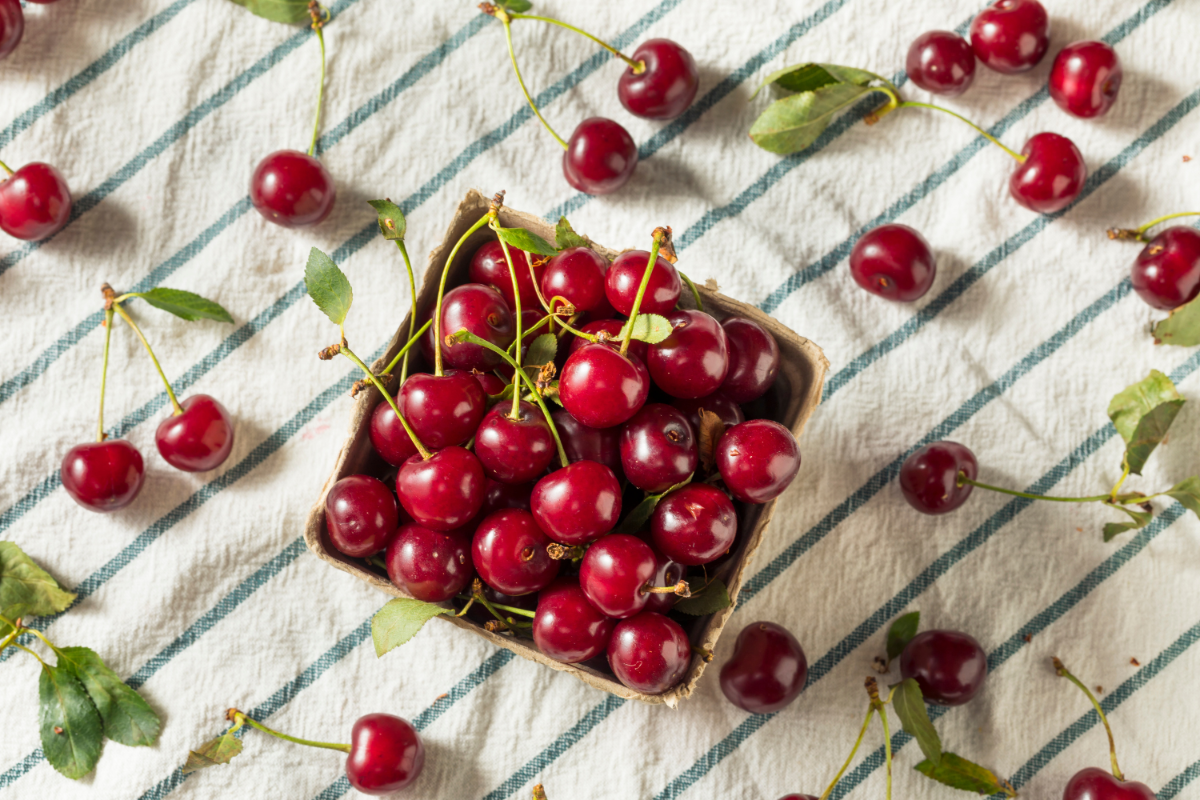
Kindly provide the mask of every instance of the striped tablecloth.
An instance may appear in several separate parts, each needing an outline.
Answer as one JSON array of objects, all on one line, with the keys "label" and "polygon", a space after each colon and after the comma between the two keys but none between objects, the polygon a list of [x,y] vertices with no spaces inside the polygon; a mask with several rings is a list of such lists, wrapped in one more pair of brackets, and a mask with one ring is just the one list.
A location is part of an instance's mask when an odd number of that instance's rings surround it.
[{"label": "striped tablecloth", "polygon": [[[935,720],[946,746],[1007,775],[1026,797],[1055,799],[1077,768],[1106,763],[1104,734],[1082,696],[1051,673],[1049,656],[1059,655],[1101,693],[1116,730],[1123,769],[1169,798],[1198,796],[1200,720],[1192,679],[1200,663],[1200,523],[1169,504],[1148,528],[1105,545],[1097,530],[1112,512],[979,494],[957,513],[932,519],[909,509],[894,482],[903,455],[931,439],[954,438],[977,452],[984,481],[1049,492],[1096,494],[1119,477],[1121,442],[1104,415],[1110,395],[1157,367],[1196,401],[1200,352],[1153,346],[1145,326],[1157,315],[1129,291],[1134,245],[1107,242],[1102,231],[1195,206],[1200,166],[1200,70],[1196,66],[1200,9],[1193,0],[1049,0],[1054,50],[1072,39],[1103,38],[1117,47],[1126,69],[1120,101],[1100,122],[1070,119],[1047,98],[1049,59],[1022,77],[981,71],[968,95],[947,102],[1014,146],[1045,129],[1077,141],[1091,170],[1083,196],[1061,216],[1035,217],[1007,197],[1008,159],[967,128],[939,114],[904,111],[873,127],[840,118],[809,151],[783,159],[757,149],[744,135],[766,98],[746,102],[761,76],[785,64],[814,60],[862,66],[902,82],[906,45],[925,29],[966,27],[982,0],[898,4],[884,0],[621,0],[596,5],[545,0],[538,9],[580,23],[625,49],[653,35],[675,38],[695,53],[703,76],[696,106],[669,125],[630,118],[614,96],[620,65],[588,41],[530,22],[515,31],[527,82],[560,134],[593,113],[616,117],[638,140],[642,158],[632,184],[605,199],[574,194],[561,177],[559,150],[525,106],[508,67],[502,28],[466,2],[335,1],[321,156],[339,183],[338,207],[318,229],[289,231],[264,223],[245,194],[253,166],[268,151],[307,144],[318,57],[311,31],[265,22],[226,0],[62,0],[28,8],[24,43],[0,65],[0,156],[11,164],[49,160],[67,176],[77,199],[71,224],[50,241],[32,245],[0,237],[0,539],[13,540],[80,595],[76,606],[43,626],[56,643],[90,645],[157,708],[165,725],[156,748],[107,747],[94,776],[72,783],[44,763],[36,730],[36,667],[24,653],[0,663],[0,798],[338,798],[349,793],[338,754],[304,750],[251,732],[234,764],[182,778],[186,751],[222,731],[231,704],[296,735],[343,741],[360,713],[385,710],[415,721],[429,749],[426,770],[410,797],[504,800],[544,782],[552,799],[762,797],[822,790],[849,749],[866,705],[861,686],[896,614],[920,608],[925,626],[968,630],[989,650],[991,675],[980,698]],[[378,237],[368,199],[387,195],[403,204],[414,254],[438,243],[455,205],[468,188],[507,189],[510,206],[558,217],[611,247],[645,246],[654,225],[673,225],[683,269],[767,310],[823,347],[833,365],[823,401],[803,439],[804,467],[780,507],[709,675],[678,711],[620,701],[440,623],[379,661],[369,642],[369,620],[384,598],[305,552],[301,529],[347,430],[351,371],[314,358],[330,327],[303,294],[302,267],[312,245],[333,254],[356,288],[347,334],[360,353],[384,345],[410,301],[394,247]],[[193,323],[138,308],[167,372],[181,392],[214,394],[238,419],[235,452],[217,472],[189,476],[166,467],[152,445],[167,399],[139,345],[118,327],[108,397],[109,432],[129,438],[147,456],[147,484],[134,507],[106,517],[80,510],[58,485],[58,462],[71,445],[91,439],[102,342],[99,284],[130,290],[166,284],[219,299],[237,323]],[[756,620],[774,620],[797,634],[812,664],[805,694],[777,716],[750,716],[724,701],[715,678],[739,628]],[[892,219],[917,227],[935,247],[939,269],[932,291],[915,306],[887,304],[852,285],[845,258],[862,232]],[[1188,403],[1137,488],[1158,488],[1195,473],[1200,403]],[[882,735],[876,727],[835,796],[882,797]],[[957,797],[912,771],[918,749],[897,733],[897,797]]]}]

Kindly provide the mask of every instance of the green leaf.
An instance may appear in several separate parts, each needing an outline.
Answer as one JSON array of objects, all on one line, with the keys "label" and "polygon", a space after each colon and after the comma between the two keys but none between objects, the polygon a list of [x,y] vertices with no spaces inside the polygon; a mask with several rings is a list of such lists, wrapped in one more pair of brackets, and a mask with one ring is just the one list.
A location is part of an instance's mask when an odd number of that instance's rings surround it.
[{"label": "green leaf", "polygon": [[63,611],[75,600],[76,594],[63,589],[56,580],[41,568],[13,542],[0,542],[0,614],[12,620],[22,616],[46,616]]},{"label": "green leaf", "polygon": [[1200,344],[1200,296],[1190,302],[1171,311],[1168,317],[1156,323],[1152,330],[1156,343],[1178,346],[1190,347]]},{"label": "green leaf", "polygon": [[510,247],[514,247],[521,250],[543,256],[556,256],[558,251],[549,243],[541,237],[524,228],[503,228],[497,227],[496,232],[499,238]]},{"label": "green leaf", "polygon": [[372,619],[372,635],[377,657],[381,657],[392,649],[405,643],[414,637],[430,618],[443,614],[454,614],[453,610],[418,600],[405,598],[395,598],[383,606]]},{"label": "green leaf", "polygon": [[[633,339],[653,344],[659,343],[668,337],[673,329],[671,323],[664,317],[654,314],[645,314],[639,313],[636,319],[632,321],[633,327]],[[619,341],[623,340],[631,321],[627,321],[615,338]]]},{"label": "green leaf", "polygon": [[543,397],[551,399],[561,408],[563,404],[560,395],[558,380],[552,380],[542,391]]},{"label": "green leaf", "polygon": [[343,324],[353,301],[353,292],[347,277],[327,254],[314,247],[311,251],[305,270],[305,284],[308,293],[321,311],[332,321],[339,326]]},{"label": "green leaf", "polygon": [[834,115],[874,89],[850,83],[834,83],[815,90],[796,94],[773,102],[753,123],[749,135],[758,146],[767,151],[782,155],[786,155],[805,149],[814,142],[831,122]]},{"label": "green leaf", "polygon": [[1200,517],[1200,476],[1191,476],[1165,492],[1169,496],[1173,498]]},{"label": "green leaf", "polygon": [[555,230],[555,241],[559,250],[567,249],[577,247],[590,247],[590,243],[586,239],[575,232],[565,216],[561,216],[557,224]]},{"label": "green leaf", "polygon": [[1106,503],[1111,507],[1122,511],[1131,517],[1131,522],[1107,523],[1103,530],[1104,541],[1108,542],[1117,536],[1128,531],[1142,528],[1149,524],[1152,518],[1152,513],[1138,510],[1134,510],[1127,506]]},{"label": "green leaf", "polygon": [[67,671],[82,684],[96,707],[103,722],[104,734],[114,741],[129,746],[146,746],[156,743],[161,726],[160,719],[146,701],[133,689],[125,684],[102,660],[94,651],[85,647],[65,647],[58,651],[58,669]]},{"label": "green leaf", "polygon": [[204,768],[227,763],[242,752],[242,742],[231,730],[212,740],[205,743],[195,750],[190,751],[186,762],[182,769],[182,773],[186,775]]},{"label": "green leaf", "polygon": [[940,765],[942,757],[942,748],[940,739],[929,718],[924,700],[920,688],[915,679],[909,678],[896,685],[893,700],[893,706],[902,723],[903,729],[915,738],[925,756],[935,765]]},{"label": "green leaf", "polygon": [[532,8],[532,3],[528,0],[501,0],[496,4],[505,10],[517,13],[522,13],[526,12]]},{"label": "green leaf", "polygon": [[232,0],[233,2],[246,8],[253,14],[272,21],[294,24],[311,21],[311,17],[308,11],[308,0]]},{"label": "green leaf", "polygon": [[78,779],[90,773],[100,757],[103,739],[101,718],[83,685],[64,668],[44,666],[39,681],[39,731],[45,757],[55,769],[68,778]]},{"label": "green leaf", "polygon": [[701,590],[694,592],[692,597],[678,599],[672,608],[686,614],[694,616],[703,616],[712,614],[732,606],[732,602],[725,584],[718,579],[712,578]]},{"label": "green leaf", "polygon": [[139,297],[152,306],[168,312],[188,321],[194,321],[205,319],[229,323],[234,323],[232,316],[219,304],[188,291],[157,287],[142,293],[133,293],[129,296]]},{"label": "green leaf", "polygon": [[893,659],[897,658],[911,639],[917,634],[920,615],[920,611],[914,611],[897,618],[890,627],[887,636],[887,661],[889,665]]},{"label": "green leaf", "polygon": [[860,69],[813,62],[797,65],[785,67],[772,73],[765,78],[750,96],[751,101],[765,86],[773,84],[787,91],[797,93],[813,91],[837,83],[848,83],[865,87],[878,76]]},{"label": "green leaf", "polygon": [[940,763],[936,764],[930,760],[921,761],[914,769],[936,781],[957,789],[988,795],[1000,792],[1015,798],[1016,792],[1008,782],[1000,779],[990,771],[953,753],[946,752],[942,754]]},{"label": "green leaf", "polygon": [[1126,443],[1125,461],[1132,473],[1140,475],[1148,457],[1163,439],[1184,402],[1170,379],[1158,370],[1152,370],[1147,378],[1124,389],[1113,398],[1108,409],[1108,414],[1114,426]]},{"label": "green leaf", "polygon": [[658,504],[664,497],[677,489],[690,483],[694,474],[693,472],[683,481],[658,494],[648,495],[626,515],[625,519],[620,522],[613,532],[618,533],[634,534],[643,529]]},{"label": "green leaf", "polygon": [[400,207],[388,199],[366,201],[378,212],[378,222],[382,236],[387,240],[403,240],[406,232],[406,219]]},{"label": "green leaf", "polygon": [[533,367],[553,362],[556,355],[558,340],[554,334],[547,333],[538,336],[530,346],[524,358],[523,365]]}]

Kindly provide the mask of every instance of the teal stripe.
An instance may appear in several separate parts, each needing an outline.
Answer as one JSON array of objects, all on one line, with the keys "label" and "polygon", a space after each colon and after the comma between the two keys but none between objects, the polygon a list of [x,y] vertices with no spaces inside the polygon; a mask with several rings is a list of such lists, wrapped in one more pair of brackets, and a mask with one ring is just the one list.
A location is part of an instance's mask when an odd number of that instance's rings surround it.
[{"label": "teal stripe", "polygon": [[1187,767],[1184,771],[1177,775],[1162,788],[1157,794],[1159,800],[1173,800],[1185,788],[1200,775],[1200,761],[1196,761]]}]

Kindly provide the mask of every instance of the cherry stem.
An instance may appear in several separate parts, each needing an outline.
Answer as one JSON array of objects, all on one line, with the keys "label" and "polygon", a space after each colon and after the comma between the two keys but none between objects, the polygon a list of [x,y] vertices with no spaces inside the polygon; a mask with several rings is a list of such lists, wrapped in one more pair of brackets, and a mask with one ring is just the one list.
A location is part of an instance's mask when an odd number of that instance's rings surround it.
[{"label": "cherry stem", "polygon": [[681,580],[677,583],[669,586],[653,586],[646,585],[641,588],[641,594],[674,594],[684,598],[688,598],[692,596],[689,585],[686,580]]},{"label": "cherry stem", "polygon": [[342,751],[347,753],[351,752],[351,745],[347,744],[322,742],[303,739],[285,734],[272,729],[253,719],[237,709],[231,708],[227,713],[227,719],[238,724],[247,724],[256,729],[280,739],[305,746]]},{"label": "cherry stem", "polygon": [[874,677],[867,677],[865,684],[866,688],[871,700],[872,708],[878,711],[884,732],[886,772],[886,800],[891,800],[892,794],[892,770],[893,764],[888,716],[886,710],[886,704],[892,699],[890,694],[887,701],[880,700],[877,683]]},{"label": "cherry stem", "polygon": [[455,616],[460,618],[466,615],[476,601],[476,597],[473,596],[469,599],[468,599],[464,606]]},{"label": "cherry stem", "polygon": [[321,113],[326,73],[326,48],[323,33],[323,27],[331,18],[331,13],[314,1],[309,4],[309,12],[312,18],[311,28],[316,32],[320,46],[320,78],[312,138],[308,153],[309,157],[315,154],[319,136]]},{"label": "cherry stem", "polygon": [[1150,241],[1145,235],[1148,229],[1168,220],[1190,216],[1200,216],[1200,212],[1179,212],[1159,217],[1137,228],[1129,229],[1111,228],[1106,231],[1109,239],[1134,240],[1144,242]]},{"label": "cherry stem", "polygon": [[184,413],[184,410],[178,401],[174,392],[160,364],[142,331],[128,314],[120,303],[114,300],[111,308],[130,326],[141,341],[151,358],[156,369],[166,388],[167,394],[174,408],[174,415],[178,416]]},{"label": "cherry stem", "polygon": [[531,108],[544,127],[565,150],[568,148],[567,142],[560,137],[546,121],[537,107],[527,89],[516,60],[512,38],[510,14],[500,9],[496,9],[493,15],[503,23],[509,52],[512,65],[522,91]]},{"label": "cherry stem", "polygon": [[426,460],[430,458],[431,454],[417,436],[404,416],[398,408],[393,398],[378,379],[353,351],[344,343],[340,347],[339,352],[347,357],[354,363],[366,374],[368,379],[381,393],[391,407],[423,459]]},{"label": "cherry stem", "polygon": [[[381,374],[384,375],[390,375],[393,368],[403,359],[405,365],[403,369],[407,370],[407,355],[409,351],[420,339],[433,324],[432,319],[426,321],[424,325],[413,334]],[[402,384],[406,377],[402,369],[401,380]]]},{"label": "cherry stem", "polygon": [[[521,368],[523,344],[522,315],[520,289],[515,266],[508,245],[499,235],[498,207],[493,206],[489,213],[491,219],[490,226],[496,232],[506,259],[513,288],[515,314],[515,356],[514,361],[519,372]],[[517,385],[514,385],[513,402],[509,419],[518,420],[520,415],[520,404],[521,400]]]},{"label": "cherry stem", "polygon": [[1131,469],[1129,464],[1127,458],[1123,457],[1123,473],[1112,489],[1110,495],[1110,502],[1114,503],[1118,502],[1118,494],[1119,490],[1129,476]]},{"label": "cherry stem", "polygon": [[587,548],[581,545],[567,546],[557,543],[552,542],[547,547],[547,553],[552,560],[577,560],[582,558],[586,552]]},{"label": "cherry stem", "polygon": [[15,172],[10,168],[9,168],[7,164],[0,160],[0,169],[3,169],[7,176],[12,176]]},{"label": "cherry stem", "polygon": [[[531,282],[534,288],[537,297],[544,310],[550,315],[551,309],[550,305],[546,300],[542,291],[538,280],[534,271],[534,263],[531,255],[527,251],[526,256],[526,263],[529,271]],[[553,332],[552,326],[550,331]]]},{"label": "cherry stem", "polygon": [[595,36],[577,27],[553,18],[512,12],[507,12],[509,19],[526,19],[544,22],[560,26],[584,37],[594,42],[625,62],[631,68],[635,74],[642,74],[646,68],[644,61],[636,61],[625,55],[609,44]]},{"label": "cherry stem", "polygon": [[100,393],[97,435],[97,442],[103,442],[106,437],[104,430],[104,408],[106,392],[106,381],[109,358],[111,335],[114,312],[111,308],[105,310],[105,343],[104,347]]},{"label": "cherry stem", "polygon": [[1090,690],[1075,676],[1066,669],[1062,662],[1057,657],[1053,657],[1052,662],[1058,675],[1066,678],[1082,690],[1092,704],[1105,728],[1108,737],[1112,770],[1113,776],[1119,781],[1126,780],[1118,765],[1113,734],[1110,725],[1100,704]]},{"label": "cherry stem", "polygon": [[[416,303],[416,293],[414,272],[406,248],[402,239],[397,239],[396,243],[405,263],[407,275],[410,287],[410,296],[412,300],[413,313],[410,314],[410,339],[403,351],[403,364],[400,379],[402,385],[407,378],[408,362],[407,351],[417,336],[415,329],[416,325],[416,317],[415,313]],[[384,374],[390,374],[391,364]]]},{"label": "cherry stem", "polygon": [[533,800],[548,800],[547,796],[542,784],[538,784],[533,787],[532,793]]},{"label": "cherry stem", "polygon": [[[434,316],[435,375],[443,376],[442,336],[441,319],[442,306],[445,289],[449,273],[454,257],[465,241],[489,221],[489,215],[485,214],[462,235],[447,258],[440,281]],[[414,297],[414,314],[416,309]]]},{"label": "cherry stem", "polygon": [[667,232],[662,228],[656,228],[653,234],[653,242],[648,261],[633,305],[629,316],[625,333],[619,352],[623,355],[627,353],[632,337],[633,331],[643,299],[649,284],[652,272],[658,257],[662,241]]},{"label": "cherry stem", "polygon": [[873,703],[869,706],[867,714],[857,739],[848,757],[840,769],[831,783],[820,796],[818,800],[827,800],[846,771],[852,762],[864,738],[870,723],[876,711]]},{"label": "cherry stem", "polygon": [[[533,333],[542,327],[547,325],[552,316],[549,315],[545,316],[523,333],[527,336]],[[506,352],[512,353],[517,345],[517,340],[514,340],[513,344],[506,349]]]},{"label": "cherry stem", "polygon": [[[940,111],[958,119],[971,127],[984,137],[1000,148],[1019,163],[1025,163],[1026,157],[1010,149],[988,132],[968,119],[946,108],[930,104],[911,101],[904,101],[896,103],[895,108],[925,108]],[[893,95],[895,100],[899,100],[898,96]]]},{"label": "cherry stem", "polygon": [[[969,485],[979,488],[1004,494],[1036,500],[1041,500],[1057,502],[1074,502],[1078,503],[1089,502],[1116,501],[1114,497],[1108,494],[1086,497],[1065,497],[1040,495],[1002,488],[982,483],[968,478],[965,473],[960,471],[957,480],[957,486]],[[1139,497],[1139,503],[1145,500]]]},{"label": "cherry stem", "polygon": [[689,278],[682,272],[677,270],[677,273],[687,286],[692,294],[697,310],[703,311],[703,302],[698,289],[691,279]]}]

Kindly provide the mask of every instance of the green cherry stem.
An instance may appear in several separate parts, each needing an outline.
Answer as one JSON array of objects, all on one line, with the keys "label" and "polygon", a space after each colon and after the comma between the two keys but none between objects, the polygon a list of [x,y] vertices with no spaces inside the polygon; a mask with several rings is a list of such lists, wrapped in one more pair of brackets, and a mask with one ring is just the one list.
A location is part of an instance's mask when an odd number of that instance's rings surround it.
[{"label": "green cherry stem", "polygon": [[1109,499],[1112,503],[1116,503],[1118,500],[1118,492],[1130,474],[1131,469],[1129,464],[1127,458],[1123,458],[1123,471],[1121,476],[1112,488]]},{"label": "green cherry stem", "polygon": [[887,86],[870,88],[888,95],[889,103],[881,109],[871,113],[865,120],[868,125],[872,125],[885,115],[899,109],[906,108],[923,108],[935,110],[949,115],[963,122],[972,128],[978,133],[999,147],[1019,163],[1025,163],[1026,157],[1010,149],[991,134],[965,117],[941,106],[913,101],[903,101],[900,97],[897,88],[881,76],[875,75],[875,77],[884,82]]},{"label": "green cherry stem", "polygon": [[635,74],[642,74],[646,68],[644,61],[636,61],[626,56],[608,43],[589,33],[577,27],[553,18],[541,16],[511,12],[507,12],[509,19],[523,19],[534,20],[560,26],[592,41],[622,60],[632,69]]},{"label": "green cherry stem", "polygon": [[331,13],[317,2],[310,2],[309,10],[312,20],[311,28],[315,31],[320,45],[320,78],[311,144],[308,152],[308,156],[314,156],[318,142],[319,136],[321,114],[326,74],[326,47],[323,32],[323,27],[331,18]]},{"label": "green cherry stem", "polygon": [[697,287],[690,278],[680,271],[677,270],[677,273],[687,286],[692,294],[696,306],[696,310],[702,311],[704,310],[702,298]]},{"label": "green cherry stem", "polygon": [[624,336],[619,352],[623,355],[627,353],[632,337],[634,325],[637,319],[643,299],[648,287],[653,269],[658,258],[663,239],[667,234],[666,229],[660,227],[655,229],[653,233],[653,242],[648,261],[633,305],[628,320]]},{"label": "green cherry stem", "polygon": [[869,705],[867,714],[857,739],[848,757],[840,769],[831,783],[820,796],[818,800],[828,800],[836,786],[853,760],[862,742],[869,727],[871,721],[876,711],[874,704]]},{"label": "green cherry stem", "polygon": [[416,324],[415,307],[416,296],[415,279],[411,263],[406,248],[402,239],[397,239],[396,243],[405,263],[412,301],[413,313],[410,314],[410,340],[405,346],[403,364],[400,379],[402,385],[407,378],[408,364],[407,349],[418,336],[415,330]]},{"label": "green cherry stem", "polygon": [[13,176],[14,172],[7,164],[0,160],[0,169],[3,169],[7,176]]},{"label": "green cherry stem", "polygon": [[[1036,500],[1042,500],[1056,502],[1073,502],[1077,503],[1106,501],[1111,499],[1109,494],[1085,497],[1067,497],[1040,495],[1002,488],[982,483],[968,478],[965,473],[959,472],[957,486],[969,485],[987,490],[1004,494]],[[1139,502],[1144,501],[1140,497]]]},{"label": "green cherry stem", "polygon": [[1053,657],[1052,662],[1058,675],[1066,678],[1082,690],[1092,704],[1105,728],[1109,743],[1112,774],[1119,781],[1124,781],[1125,779],[1118,765],[1115,748],[1115,742],[1110,725],[1100,704],[1090,690],[1075,676],[1069,672],[1057,657]]},{"label": "green cherry stem", "polygon": [[351,745],[347,744],[312,741],[291,736],[272,729],[253,719],[235,708],[230,708],[226,716],[230,721],[241,724],[247,724],[258,730],[280,739],[305,746],[342,751],[347,753],[351,752]]},{"label": "green cherry stem", "polygon": [[485,11],[500,20],[504,27],[506,39],[512,65],[522,91],[531,108],[544,127],[563,148],[564,150],[568,148],[567,142],[561,138],[547,122],[534,102],[525,84],[516,60],[512,37],[510,13],[492,6],[491,12]]},{"label": "green cherry stem", "polygon": [[114,300],[111,308],[131,327],[142,343],[150,356],[156,369],[166,388],[166,391],[174,409],[174,416],[182,415],[184,411],[177,398],[160,364],[142,331],[128,314],[120,303]]},{"label": "green cherry stem", "polygon": [[886,710],[886,703],[877,700],[878,706],[878,710],[884,733],[886,773],[886,800],[891,800],[892,794],[893,756],[891,746],[890,731],[888,717]]},{"label": "green cherry stem", "polygon": [[465,232],[456,243],[446,260],[440,280],[434,318],[435,375],[439,376],[443,375],[442,339],[441,316],[444,293],[450,269],[456,254],[467,239],[486,224],[490,219],[489,215],[485,214]]},{"label": "green cherry stem", "polygon": [[1159,217],[1137,228],[1130,229],[1110,228],[1107,232],[1108,238],[1112,239],[1133,240],[1144,242],[1150,241],[1145,234],[1151,228],[1163,222],[1173,219],[1190,216],[1200,216],[1200,211],[1194,212],[1189,211],[1170,214]]},{"label": "green cherry stem", "polygon": [[405,365],[401,374],[401,384],[406,379],[405,371],[407,367],[407,355],[409,351],[429,329],[433,323],[433,319],[427,321],[419,329],[412,333],[409,339],[397,353],[393,359],[381,374],[384,375],[390,375],[395,366],[403,360]]},{"label": "green cherry stem", "polygon": [[423,459],[427,461],[432,455],[417,436],[404,416],[398,408],[393,397],[387,391],[380,381],[352,350],[343,342],[337,351],[347,357],[365,373],[368,379],[381,393],[391,407]]},{"label": "green cherry stem", "polygon": [[114,319],[114,310],[110,308],[105,310],[105,342],[103,356],[97,432],[97,442],[103,442],[106,437],[104,430],[104,409],[106,393],[106,382],[109,359],[111,335]]},{"label": "green cherry stem", "polygon": [[[503,238],[499,238],[500,243],[506,259],[512,283],[514,296],[515,338],[514,360],[517,371],[521,371],[523,342],[522,315],[520,289],[515,266],[513,262],[509,248]],[[521,400],[518,386],[514,386],[512,410],[509,418],[517,421],[520,417],[520,404]],[[488,214],[491,218],[490,227],[499,234],[498,208],[494,206]]]}]

